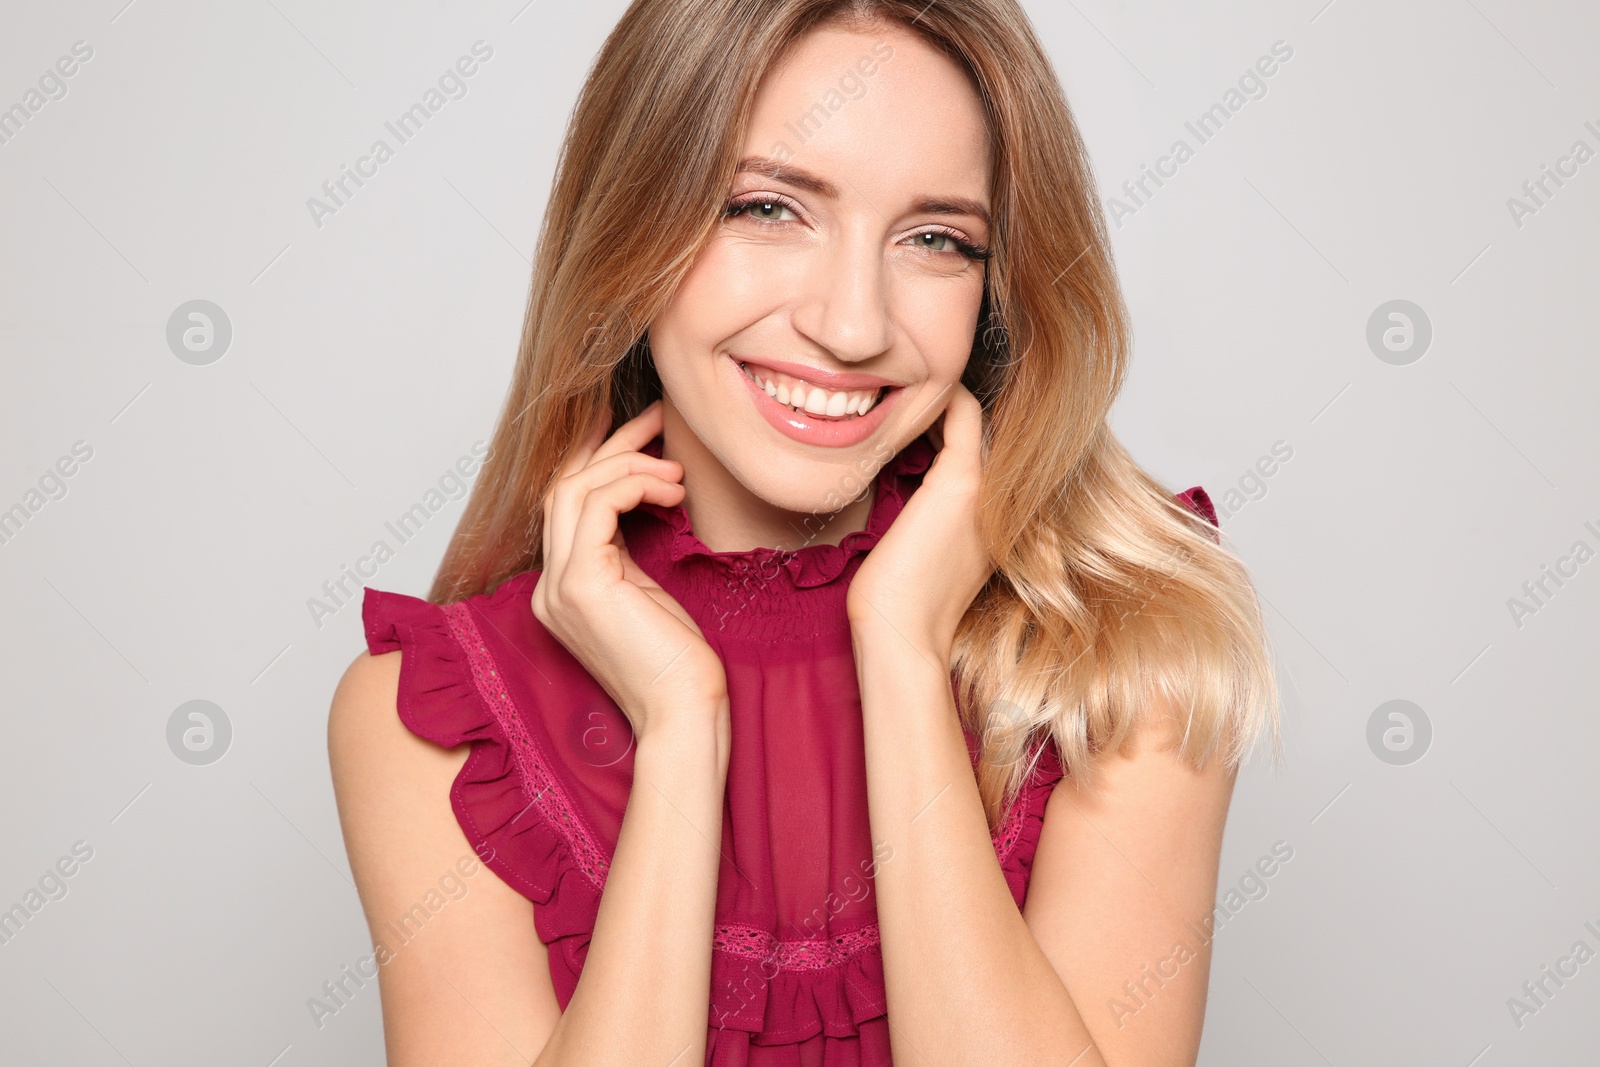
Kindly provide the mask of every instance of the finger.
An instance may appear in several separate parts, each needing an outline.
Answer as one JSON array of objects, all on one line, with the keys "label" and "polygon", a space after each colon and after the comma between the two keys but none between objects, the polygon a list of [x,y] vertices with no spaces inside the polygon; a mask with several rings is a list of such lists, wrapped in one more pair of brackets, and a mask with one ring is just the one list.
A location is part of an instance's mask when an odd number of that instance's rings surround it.
[{"label": "finger", "polygon": [[939,456],[935,459],[946,471],[958,465],[965,471],[980,469],[982,465],[981,455],[982,439],[982,407],[974,395],[964,386],[958,385],[949,404],[941,415],[938,427]]},{"label": "finger", "polygon": [[591,489],[585,496],[574,527],[569,570],[581,575],[589,573],[589,568],[602,558],[604,549],[612,546],[612,540],[619,531],[619,516],[646,501],[668,507],[680,503],[685,490],[682,485],[643,472],[630,474]]},{"label": "finger", "polygon": [[981,442],[982,432],[982,407],[974,395],[964,386],[959,385],[944,415],[941,429],[947,445],[964,455],[976,455]]},{"label": "finger", "polygon": [[663,425],[663,402],[658,400],[651,403],[637,415],[620,426],[596,451],[590,462],[623,452],[640,450],[661,432]]},{"label": "finger", "polygon": [[553,490],[550,516],[547,526],[549,539],[545,569],[559,573],[570,559],[574,529],[586,495],[599,486],[635,473],[646,473],[675,484],[683,477],[682,465],[676,462],[633,451],[598,459],[580,471],[561,480]]},{"label": "finger", "polygon": [[590,428],[583,441],[571,450],[561,464],[546,496],[541,503],[544,513],[544,520],[541,528],[543,571],[551,571],[553,517],[555,488],[564,479],[583,469],[588,463],[594,452],[603,441],[605,432],[609,424],[606,418],[598,418]]},{"label": "finger", "polygon": [[571,555],[573,532],[586,494],[601,485],[633,473],[649,473],[670,482],[680,482],[683,474],[681,464],[638,452],[627,452],[595,461],[580,471],[563,479],[553,490],[550,519],[547,525],[550,541],[546,568],[558,572],[566,566]]}]

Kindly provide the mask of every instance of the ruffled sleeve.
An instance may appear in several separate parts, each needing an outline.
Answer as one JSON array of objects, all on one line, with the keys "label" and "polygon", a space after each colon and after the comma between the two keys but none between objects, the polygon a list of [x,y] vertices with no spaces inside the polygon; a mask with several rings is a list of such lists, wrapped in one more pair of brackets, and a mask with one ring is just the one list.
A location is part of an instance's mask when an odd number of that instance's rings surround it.
[{"label": "ruffled sleeve", "polygon": [[[1176,499],[1191,511],[1205,519],[1216,529],[1220,529],[1217,512],[1211,499],[1205,489],[1200,486],[1194,486],[1176,495]],[[1212,539],[1220,544],[1220,534],[1212,531]]]},{"label": "ruffled sleeve", "polygon": [[537,935],[550,947],[551,974],[563,1009],[574,990],[594,925],[609,852],[600,846],[573,798],[574,784],[550,754],[558,748],[538,714],[525,714],[510,679],[502,677],[484,631],[494,632],[496,611],[507,607],[508,597],[530,593],[532,573],[505,582],[496,592],[458,604],[438,605],[414,597],[368,588],[363,605],[365,635],[370,653],[403,652],[396,705],[401,721],[416,735],[450,749],[469,742],[472,748],[450,791],[450,803],[466,838],[483,863],[533,904]]},{"label": "ruffled sleeve", "polygon": [[1031,774],[1025,782],[1007,817],[991,836],[1004,876],[1019,910],[1023,907],[1031,877],[1033,862],[1044,824],[1046,805],[1055,786],[1066,774],[1054,741],[1047,737],[1038,745],[1039,755]]}]

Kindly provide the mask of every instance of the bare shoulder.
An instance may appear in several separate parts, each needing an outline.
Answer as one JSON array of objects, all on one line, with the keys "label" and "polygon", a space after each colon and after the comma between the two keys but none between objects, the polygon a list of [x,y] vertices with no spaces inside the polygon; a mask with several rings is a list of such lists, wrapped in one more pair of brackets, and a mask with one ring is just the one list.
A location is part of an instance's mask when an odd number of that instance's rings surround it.
[{"label": "bare shoulder", "polygon": [[447,750],[410,732],[396,711],[402,652],[361,654],[345,670],[330,705],[327,738],[331,773],[347,852],[377,957],[365,970],[378,969],[389,1067],[403,1067],[449,1061],[524,1066],[537,1056],[560,1018],[545,951],[534,930],[533,905],[483,864],[456,819],[450,799],[452,785],[470,753],[469,744]]}]

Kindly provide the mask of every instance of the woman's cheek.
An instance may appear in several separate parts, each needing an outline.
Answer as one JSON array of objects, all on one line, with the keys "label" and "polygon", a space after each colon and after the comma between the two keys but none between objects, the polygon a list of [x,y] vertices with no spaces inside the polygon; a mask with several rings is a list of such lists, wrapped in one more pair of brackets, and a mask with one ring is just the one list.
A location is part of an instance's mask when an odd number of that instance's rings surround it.
[{"label": "woman's cheek", "polygon": [[942,385],[959,379],[970,357],[983,294],[981,277],[972,283],[962,279],[921,279],[919,284],[900,286],[897,295],[898,305],[892,312],[928,366],[931,377]]}]

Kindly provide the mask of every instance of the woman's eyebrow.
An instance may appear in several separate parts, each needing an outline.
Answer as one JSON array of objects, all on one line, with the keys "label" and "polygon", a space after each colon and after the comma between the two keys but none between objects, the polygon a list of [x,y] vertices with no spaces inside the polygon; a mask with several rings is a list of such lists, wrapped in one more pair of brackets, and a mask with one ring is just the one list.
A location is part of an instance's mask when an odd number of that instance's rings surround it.
[{"label": "woman's eyebrow", "polygon": [[[809,172],[770,157],[754,156],[743,159],[739,166],[739,173],[753,173],[809,191],[828,198],[836,199],[839,195],[838,187],[828,181]],[[980,202],[970,198],[947,196],[918,198],[911,207],[914,213],[942,215],[967,215],[981,220],[986,226],[991,224],[990,211]]]},{"label": "woman's eyebrow", "polygon": [[976,217],[987,226],[991,224],[991,218],[988,210],[982,203],[968,198],[956,197],[924,197],[917,200],[913,205],[913,212],[940,215],[966,215]]},{"label": "woman's eyebrow", "polygon": [[739,165],[739,172],[751,172],[807,190],[829,198],[837,198],[839,194],[836,186],[821,178],[772,158],[756,156],[744,158]]}]

